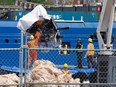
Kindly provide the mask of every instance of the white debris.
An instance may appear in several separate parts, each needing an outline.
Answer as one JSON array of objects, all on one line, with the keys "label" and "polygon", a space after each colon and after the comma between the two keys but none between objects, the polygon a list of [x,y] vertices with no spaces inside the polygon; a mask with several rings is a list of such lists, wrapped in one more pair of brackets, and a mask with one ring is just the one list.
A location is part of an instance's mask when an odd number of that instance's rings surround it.
[{"label": "white debris", "polygon": [[[60,69],[59,69],[51,62],[47,60],[38,60],[33,64],[32,71],[31,69],[27,76],[27,82],[34,82],[36,83],[41,82],[45,82],[49,83],[47,82],[51,83],[49,82],[54,83],[80,83],[80,79],[75,79],[75,80],[70,76],[72,75],[67,74],[63,74]],[[48,84],[50,85],[29,85],[29,87],[66,87],[66,85],[54,85]],[[71,86],[67,86],[70,87],[81,87],[78,85],[69,85]]]},{"label": "white debris", "polygon": [[[74,80],[71,76],[71,74],[63,74],[61,70],[56,67],[53,63],[47,60],[37,60],[33,65],[32,69],[30,70],[26,77],[26,81],[29,83],[29,82],[34,83],[38,83],[38,82],[40,83],[42,82],[45,83],[43,82],[48,83],[80,83],[80,79],[78,79],[78,78]],[[3,75],[0,75],[0,84],[17,84],[19,83],[19,79],[21,79],[15,74],[7,74]],[[81,87],[78,85],[66,85],[60,84],[62,85],[54,84],[50,84],[46,85],[46,84],[41,85],[35,84],[37,85],[29,84],[28,83],[27,87]],[[3,87],[18,87],[16,86],[0,86]],[[24,79],[23,77],[23,81],[24,83]]]},{"label": "white debris", "polygon": [[[9,85],[12,84],[18,84],[19,78],[16,74],[6,74],[4,75],[0,75],[0,80],[1,78],[0,83],[1,84]],[[3,87],[18,87],[16,86],[0,86]]]}]

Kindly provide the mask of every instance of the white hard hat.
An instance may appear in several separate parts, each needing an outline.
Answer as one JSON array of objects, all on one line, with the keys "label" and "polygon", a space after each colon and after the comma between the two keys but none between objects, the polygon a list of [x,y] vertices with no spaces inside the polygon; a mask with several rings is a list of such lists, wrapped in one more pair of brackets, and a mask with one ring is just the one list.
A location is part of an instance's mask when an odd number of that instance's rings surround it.
[{"label": "white hard hat", "polygon": [[34,36],[32,35],[30,35],[30,39],[34,39]]}]

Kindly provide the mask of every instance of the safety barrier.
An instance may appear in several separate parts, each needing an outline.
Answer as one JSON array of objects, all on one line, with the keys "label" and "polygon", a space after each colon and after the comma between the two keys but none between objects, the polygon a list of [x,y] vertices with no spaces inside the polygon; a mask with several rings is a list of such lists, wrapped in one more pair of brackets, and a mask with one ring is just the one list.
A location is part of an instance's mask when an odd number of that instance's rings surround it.
[{"label": "safety barrier", "polygon": [[[84,87],[88,87],[92,86],[92,87],[96,86],[101,87],[115,87],[116,85],[116,77],[115,79],[116,73],[116,66],[115,68],[116,62],[116,54],[115,56],[116,51],[115,49],[107,51],[98,49],[95,49],[95,54],[93,58],[93,63],[92,67],[88,67],[88,63],[87,58],[84,58],[84,57],[86,53],[87,49],[80,50],[78,49],[69,49],[49,48],[37,48],[33,49],[31,48],[27,48],[27,46],[22,46],[22,48],[1,48],[0,51],[0,79],[1,77],[0,86],[3,87],[1,86],[18,87],[16,86],[25,87],[62,87],[66,86],[71,87],[78,87],[82,86]],[[37,61],[33,61],[29,68],[27,67],[29,56],[29,51],[31,50],[37,50]],[[81,67],[77,64],[80,64],[78,60],[78,56],[81,56],[76,52],[78,51],[83,52],[82,55],[82,67]],[[63,71],[61,70],[64,70],[63,66],[64,64],[68,64],[68,68],[67,68],[70,72],[70,74],[63,74]],[[109,53],[110,51],[114,54],[110,55],[106,55],[100,54],[101,50],[102,52],[104,51]]]},{"label": "safety barrier", "polygon": [[11,87],[13,86],[16,87],[21,84],[18,83],[20,83],[20,79],[19,78],[21,73],[22,73],[20,69],[19,70],[19,66],[20,62],[19,63],[20,59],[19,58],[21,57],[19,57],[21,50],[20,52],[20,48],[0,48],[0,80],[1,78],[0,83],[0,87],[8,87],[6,86]]}]

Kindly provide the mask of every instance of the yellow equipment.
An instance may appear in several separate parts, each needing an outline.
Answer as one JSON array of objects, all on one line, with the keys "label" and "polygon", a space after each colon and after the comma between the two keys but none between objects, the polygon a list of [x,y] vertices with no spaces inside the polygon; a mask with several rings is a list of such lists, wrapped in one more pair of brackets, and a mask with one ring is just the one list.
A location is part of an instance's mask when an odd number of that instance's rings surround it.
[{"label": "yellow equipment", "polygon": [[65,63],[63,66],[64,68],[68,68],[68,64]]},{"label": "yellow equipment", "polygon": [[90,42],[92,42],[92,39],[90,38],[87,40]]},{"label": "yellow equipment", "polygon": [[30,35],[30,39],[34,39],[34,36],[32,35]]}]

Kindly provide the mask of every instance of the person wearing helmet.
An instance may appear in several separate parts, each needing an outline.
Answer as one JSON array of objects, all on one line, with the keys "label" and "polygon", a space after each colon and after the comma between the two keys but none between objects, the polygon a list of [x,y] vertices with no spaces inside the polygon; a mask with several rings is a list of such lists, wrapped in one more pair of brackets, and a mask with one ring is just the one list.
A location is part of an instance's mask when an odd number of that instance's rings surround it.
[{"label": "person wearing helmet", "polygon": [[63,66],[64,70],[62,70],[62,73],[65,74],[70,74],[70,71],[68,69],[68,64],[65,63]]},{"label": "person wearing helmet", "polygon": [[94,45],[92,43],[92,39],[90,37],[88,40],[87,51],[85,55],[85,58],[87,58],[88,68],[93,68],[94,62],[93,63],[94,53]]},{"label": "person wearing helmet", "polygon": [[76,48],[77,49],[79,50],[76,50],[77,60],[77,66],[78,68],[82,68],[82,57],[83,49],[83,45],[81,40],[80,37],[77,41]]},{"label": "person wearing helmet", "polygon": [[30,35],[30,40],[34,39],[34,36],[32,35]]},{"label": "person wearing helmet", "polygon": [[[35,48],[38,47],[39,38],[41,37],[41,33],[39,32],[38,31],[36,32],[35,37],[33,35],[30,35],[30,41],[27,42],[28,48]],[[29,68],[30,67],[30,65],[33,59],[34,59],[34,62],[37,60],[37,52],[38,52],[37,50],[29,50],[29,58],[28,58],[27,68]],[[36,37],[36,38],[35,38]]]}]

